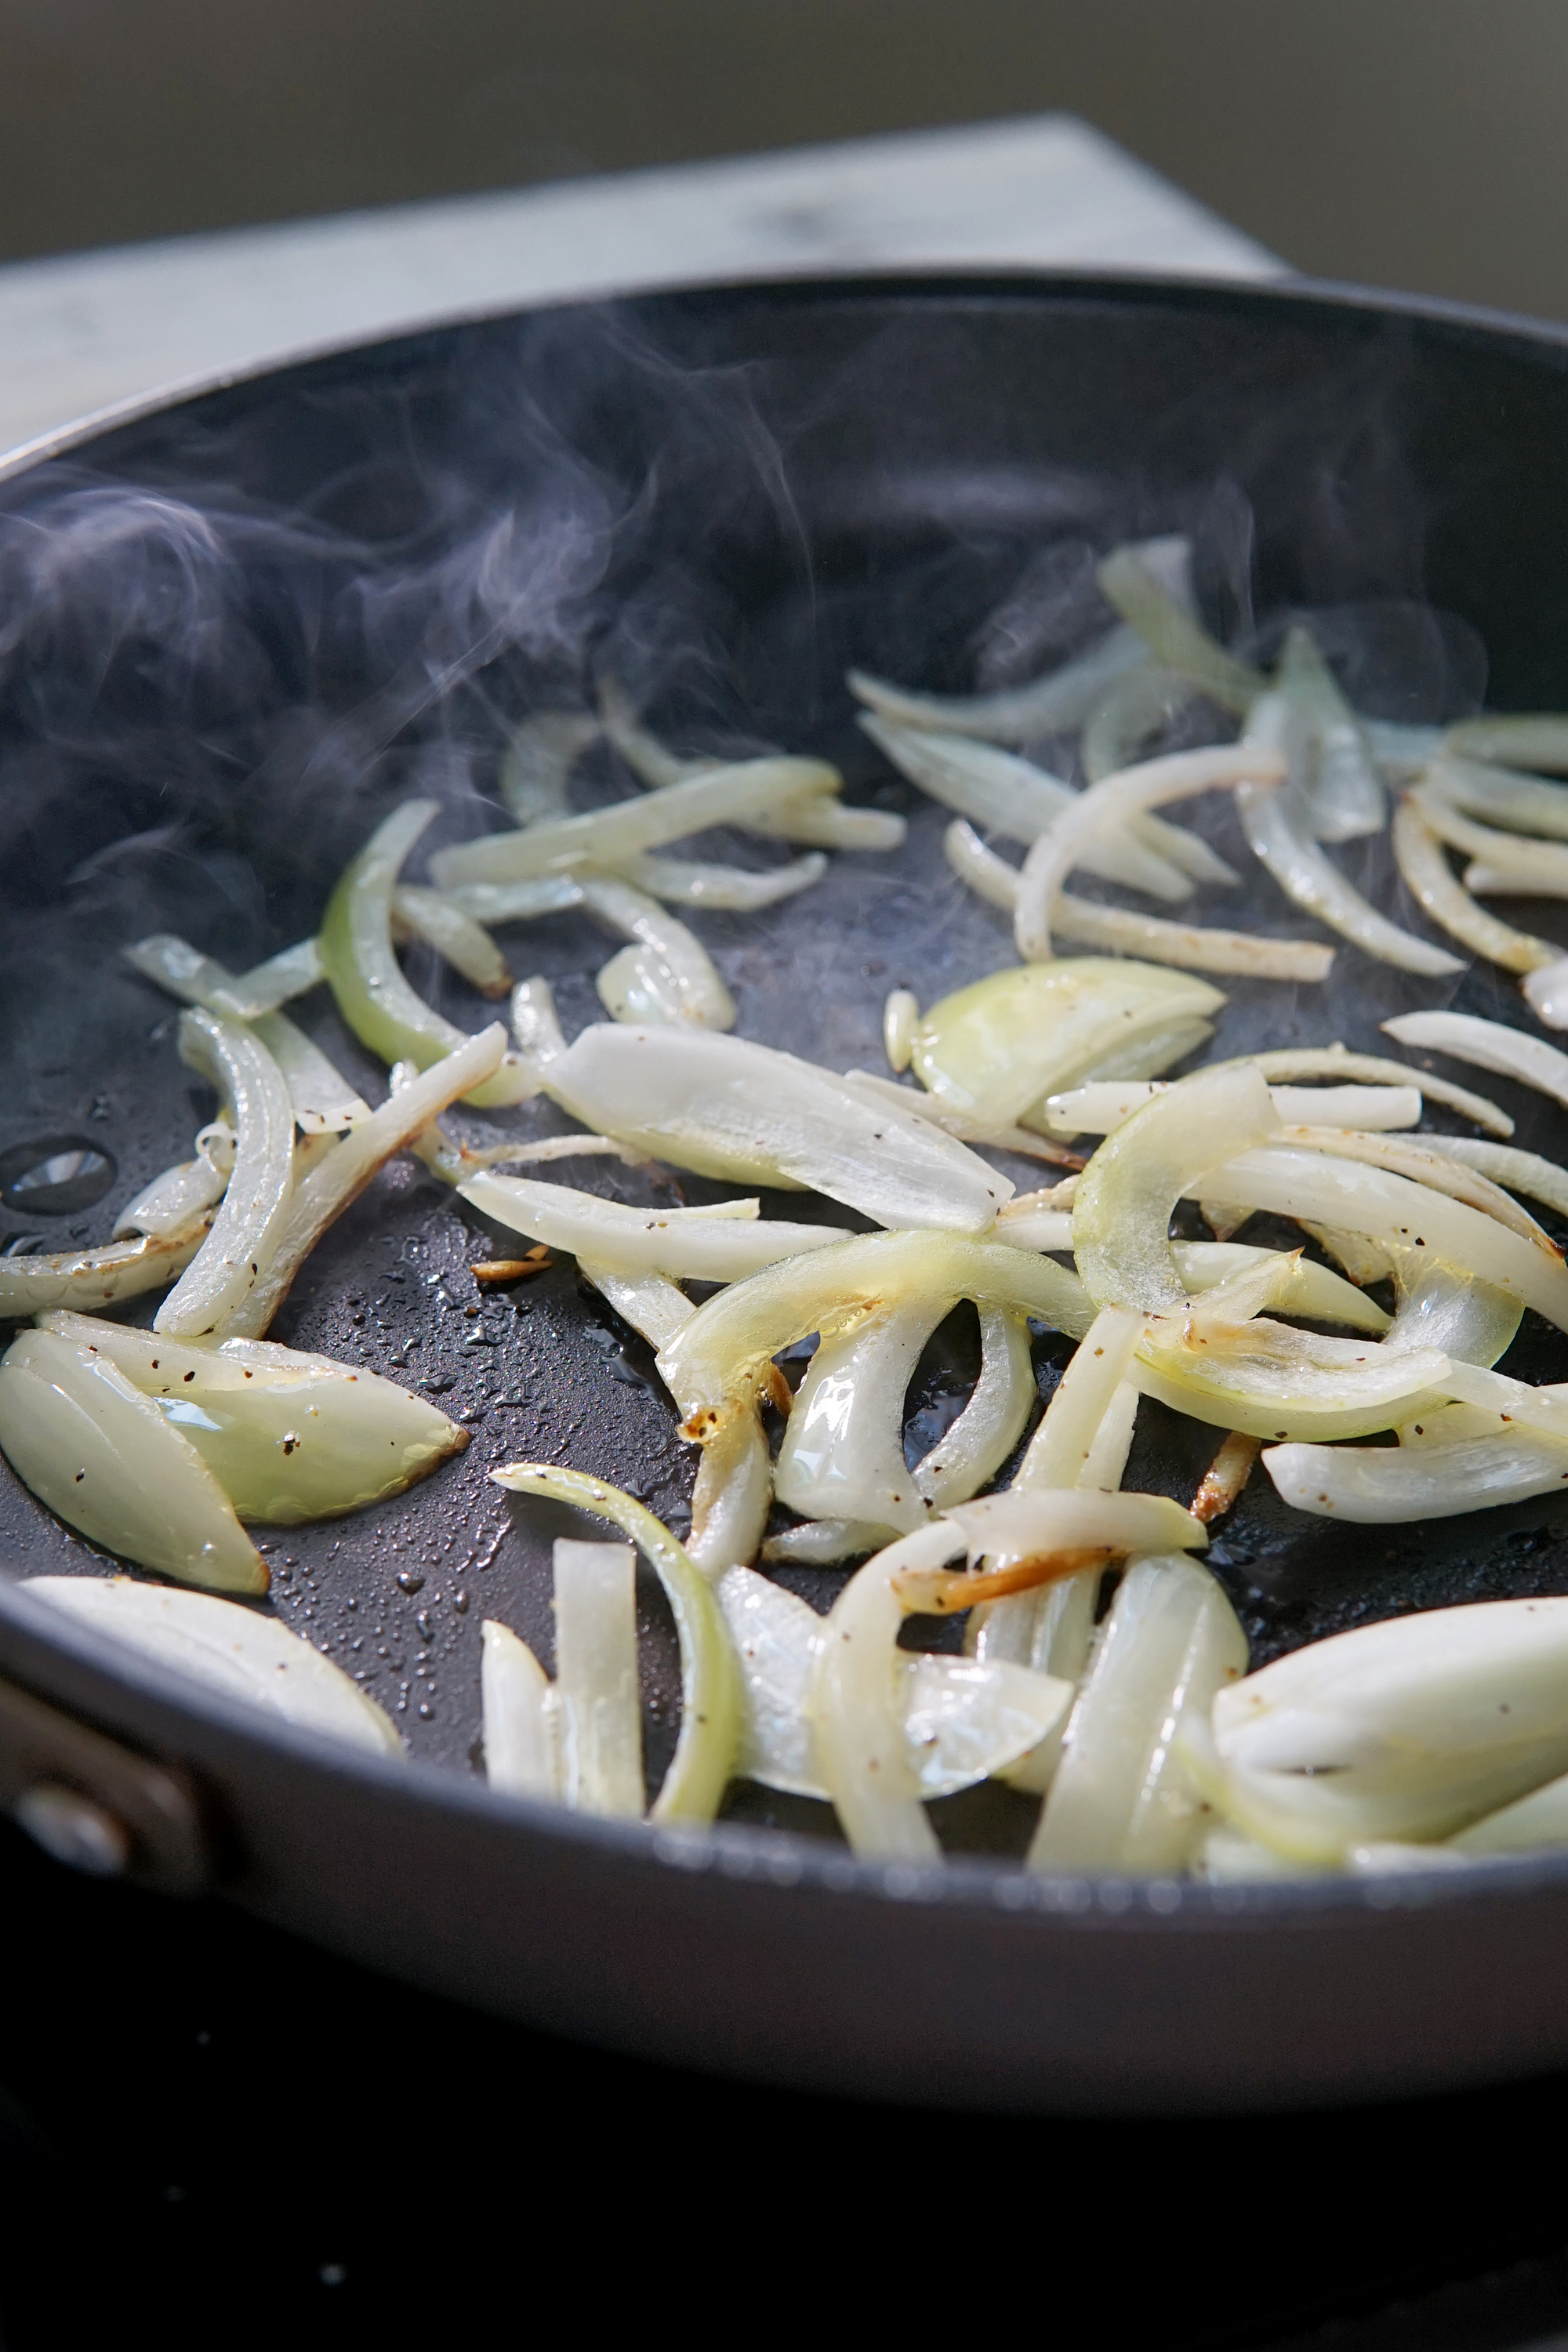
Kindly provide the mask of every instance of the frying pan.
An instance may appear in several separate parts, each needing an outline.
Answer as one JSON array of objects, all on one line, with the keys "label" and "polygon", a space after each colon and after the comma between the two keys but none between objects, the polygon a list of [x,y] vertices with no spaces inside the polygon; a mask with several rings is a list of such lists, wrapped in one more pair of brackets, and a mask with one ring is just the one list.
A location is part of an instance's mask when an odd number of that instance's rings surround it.
[{"label": "frying pan", "polygon": [[[854,728],[847,662],[940,688],[1048,659],[1076,613],[1090,553],[1125,537],[1185,530],[1215,624],[1265,648],[1291,609],[1314,608],[1368,709],[1415,719],[1568,702],[1568,337],[1451,310],[1327,291],[1020,277],[750,286],[467,321],[233,381],[30,454],[0,487],[1,1247],[92,1242],[211,1110],[173,1049],[173,1013],[119,959],[129,939],[168,927],[238,967],[311,929],[332,877],[385,806],[414,787],[443,801],[433,844],[499,822],[493,782],[506,725],[614,674],[684,749],[775,741],[839,759],[853,799],[910,812],[909,845],[895,857],[838,856],[819,888],[762,917],[699,919],[751,1035],[840,1067],[878,1066],[880,1002],[900,982],[924,1001],[1012,960],[1005,927],[944,874],[938,811],[920,806]],[[1568,2061],[1568,1856],[1489,1863],[1466,1874],[1249,1887],[1023,1874],[1031,1808],[992,1786],[932,1809],[952,1858],[931,1872],[851,1860],[823,1808],[741,1784],[710,1834],[600,1822],[490,1795],[479,1747],[479,1625],[498,1615],[550,1659],[549,1543],[570,1519],[486,1483],[496,1461],[543,1454],[616,1480],[681,1527],[694,1467],[642,1346],[562,1263],[531,1284],[480,1297],[468,1267],[497,1238],[418,1167],[398,1163],[346,1215],[310,1260],[274,1332],[424,1385],[472,1431],[462,1459],[384,1508],[268,1534],[275,1606],[395,1713],[409,1760],[374,1762],[260,1722],[53,1616],[0,1578],[0,1784],[37,1823],[38,1784],[77,1792],[50,1832],[62,1851],[177,1892],[206,1887],[384,1970],[562,2032],[740,2074],[927,2101],[1106,2112],[1325,2102],[1499,2079]],[[1563,1513],[1544,1501],[1420,1528],[1361,1530],[1294,1517],[1258,1477],[1210,1552],[1261,1660],[1342,1626],[1424,1606],[1568,1587]],[[1322,991],[1235,984],[1213,1050],[1376,1035],[1381,1018],[1446,993],[1342,950]],[[607,950],[575,917],[509,936],[513,970],[552,977],[568,1032],[596,1014],[591,976]],[[104,1570],[5,1474],[0,1542],[16,1576]],[[639,1587],[647,1751],[656,1782],[678,1725],[677,1651],[657,1589]],[[1189,1496],[1213,1437],[1146,1402],[1129,1482]],[[909,1401],[930,1442],[974,1374],[974,1329],[961,1311],[926,1351]],[[710,1199],[718,1187],[565,1169],[628,1200]],[[1561,1153],[1561,1115],[1499,1081],[1526,1147]],[[311,1030],[367,1090],[384,1076],[315,998]],[[415,961],[415,982],[472,1028],[485,1009],[447,975]],[[1561,1378],[1563,1342],[1527,1324],[1509,1365]],[[1259,884],[1219,919],[1299,929]],[[1481,972],[1453,1001],[1505,1020],[1518,1001]],[[802,1570],[787,1580],[824,1606],[838,1577]],[[1044,1395],[1067,1353],[1048,1336],[1036,1349]],[[590,763],[585,800],[630,788]],[[532,1106],[510,1117],[532,1134],[565,1124]]]}]

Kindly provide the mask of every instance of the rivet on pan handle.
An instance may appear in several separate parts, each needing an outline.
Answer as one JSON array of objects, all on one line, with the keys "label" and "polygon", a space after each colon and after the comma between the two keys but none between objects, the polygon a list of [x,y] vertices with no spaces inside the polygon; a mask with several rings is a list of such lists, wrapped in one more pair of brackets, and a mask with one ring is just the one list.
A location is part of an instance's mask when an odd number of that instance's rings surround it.
[{"label": "rivet on pan handle", "polygon": [[120,1877],[169,1893],[195,1893],[210,1882],[211,1867],[194,1786],[182,1771],[152,1762],[9,1683],[0,1681],[0,1807],[56,1858],[93,1875]]}]

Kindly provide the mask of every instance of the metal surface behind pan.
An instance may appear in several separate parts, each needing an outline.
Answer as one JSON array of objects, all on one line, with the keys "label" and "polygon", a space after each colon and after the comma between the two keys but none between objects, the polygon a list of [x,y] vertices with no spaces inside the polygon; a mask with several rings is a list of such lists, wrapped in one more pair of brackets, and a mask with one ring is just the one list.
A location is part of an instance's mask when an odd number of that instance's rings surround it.
[{"label": "metal surface behind pan", "polygon": [[[840,760],[855,799],[910,813],[910,844],[894,858],[839,856],[820,888],[761,918],[699,919],[752,1035],[842,1067],[879,1066],[880,1002],[900,982],[926,1001],[1012,959],[1005,927],[945,875],[940,828],[854,728],[847,662],[939,687],[966,685],[988,614],[992,657],[1040,658],[1089,550],[1163,529],[1193,533],[1205,601],[1231,631],[1328,607],[1391,718],[1568,701],[1568,388],[1562,336],[1448,313],[1305,292],[1017,279],[749,288],[470,323],[287,369],[145,415],[13,476],[0,514],[0,889],[5,907],[0,1155],[88,1147],[113,1161],[41,1217],[7,1193],[4,1235],[101,1240],[131,1193],[180,1152],[210,1104],[174,1055],[171,1010],[116,961],[125,940],[168,927],[239,965],[302,933],[378,810],[415,785],[441,796],[447,836],[488,823],[505,723],[614,671],[684,747],[771,740]],[[997,1787],[937,1807],[943,1836],[975,1852],[934,1874],[853,1864],[824,1809],[741,1787],[711,1838],[614,1828],[490,1799],[479,1747],[479,1624],[499,1614],[549,1658],[551,1513],[487,1485],[494,1461],[543,1454],[618,1481],[680,1526],[694,1467],[643,1348],[564,1265],[518,1289],[481,1297],[468,1270],[495,1237],[411,1163],[367,1193],[312,1258],[275,1333],[426,1385],[474,1432],[463,1459],[389,1507],[271,1538],[275,1605],[398,1714],[413,1765],[377,1768],[261,1728],[100,1647],[0,1582],[0,1671],[68,1717],[179,1769],[211,1877],[267,1915],[413,1979],[561,2029],[737,2071],[905,2096],[1068,2108],[1272,2103],[1482,2080],[1568,2058],[1568,1861],[1493,1864],[1466,1878],[1260,1888],[1023,1879],[1030,1807]],[[1459,1600],[1568,1589],[1563,1512],[1542,1502],[1425,1528],[1358,1531],[1294,1517],[1258,1479],[1211,1554],[1246,1622],[1256,1660],[1363,1619]],[[1214,1050],[1338,1037],[1371,1046],[1386,1014],[1443,994],[1345,951],[1322,992],[1235,984]],[[550,974],[569,1030],[597,1013],[591,975],[607,951],[575,916],[509,935],[513,970]],[[102,1568],[4,1474],[0,1546],[21,1575]],[[675,1643],[656,1589],[639,1589],[649,1772],[661,1772],[679,1719]],[[1146,1403],[1131,1479],[1187,1498],[1207,1456],[1206,1433]],[[962,1315],[929,1350],[910,1402],[940,1415],[973,1368]],[[1529,1147],[1562,1154],[1561,1117],[1538,1098],[1490,1082]],[[369,1091],[383,1076],[314,999],[308,1024]],[[1563,1342],[1529,1325],[1510,1364],[1562,1378]],[[1210,919],[1297,929],[1263,886]],[[631,1170],[563,1170],[629,1200],[674,1197]],[[469,1027],[486,1010],[432,967],[414,976]],[[1480,974],[1454,1001],[1504,1019],[1515,999]],[[1047,1394],[1066,1350],[1042,1339],[1037,1364]],[[586,796],[626,789],[605,764],[584,773]],[[823,1602],[838,1580],[799,1572],[795,1587]]]}]

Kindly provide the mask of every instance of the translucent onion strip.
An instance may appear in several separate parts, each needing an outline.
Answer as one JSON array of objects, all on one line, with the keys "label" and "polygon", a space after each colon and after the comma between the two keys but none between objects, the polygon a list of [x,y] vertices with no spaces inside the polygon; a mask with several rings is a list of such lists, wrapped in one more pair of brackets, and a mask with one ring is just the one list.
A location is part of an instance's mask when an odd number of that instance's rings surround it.
[{"label": "translucent onion strip", "polygon": [[1436,1051],[1456,1059],[1515,1078],[1568,1108],[1568,1055],[1527,1033],[1474,1016],[1436,1011],[1401,1015],[1383,1023],[1384,1031],[1404,1045]]},{"label": "translucent onion strip", "polygon": [[1516,874],[1523,894],[1536,878],[1544,886],[1568,889],[1568,842],[1542,840],[1479,824],[1464,815],[1455,803],[1458,795],[1448,787],[1440,766],[1409,792],[1408,800],[1418,811],[1430,830],[1445,842],[1502,872]]},{"label": "translucent onion strip", "polygon": [[1360,1524],[1396,1524],[1458,1516],[1568,1489],[1568,1453],[1561,1440],[1521,1428],[1504,1430],[1500,1423],[1496,1433],[1450,1443],[1371,1448],[1303,1444],[1279,1444],[1263,1452],[1263,1464],[1282,1499],[1298,1510]]},{"label": "translucent onion strip", "polygon": [[0,1446],[20,1480],[51,1510],[100,1548],[184,1581],[256,1595],[268,1590],[268,1571],[217,1480],[187,1439],[106,1357],[54,1334],[28,1329],[18,1336],[0,1363]]},{"label": "translucent onion strip", "polygon": [[168,1284],[192,1263],[212,1223],[205,1211],[177,1234],[138,1236],[97,1248],[35,1255],[0,1256],[0,1319],[20,1319],[52,1307],[68,1307],[83,1313],[95,1313],[112,1303]]},{"label": "translucent onion strip", "polygon": [[1188,606],[1175,595],[1134,546],[1119,549],[1099,565],[1096,575],[1103,594],[1128,625],[1136,629],[1158,664],[1186,677],[1222,709],[1243,717],[1267,685],[1260,673],[1232,656],[1204,629]]},{"label": "translucent onion strip", "polygon": [[583,907],[632,943],[598,974],[597,992],[614,1019],[635,1023],[653,1020],[724,1031],[733,1026],[735,1005],[704,947],[686,927],[663,910],[658,901],[621,879],[595,876],[583,881]]},{"label": "translucent onion strip", "polygon": [[954,1303],[952,1295],[927,1293],[864,1316],[847,1330],[823,1337],[795,1402],[778,1456],[774,1484],[779,1501],[805,1517],[861,1520],[894,1534],[910,1531],[928,1517],[928,1501],[905,1463],[903,1445],[904,1397],[925,1344]]},{"label": "translucent onion strip", "polygon": [[483,927],[457,902],[439,892],[417,886],[399,885],[392,898],[393,930],[395,939],[418,938],[436,950],[482,994],[497,999],[510,994],[513,983],[504,960]]},{"label": "translucent onion strip", "polygon": [[1026,1320],[1005,1309],[988,1306],[980,1309],[982,1371],[965,1408],[943,1436],[916,1465],[913,1478],[929,1505],[938,1512],[972,1496],[1000,1470],[1025,1431],[1037,1394]]},{"label": "translucent onion strip", "polygon": [[21,1589],[47,1606],[200,1684],[206,1691],[278,1717],[291,1727],[383,1757],[402,1758],[405,1751],[395,1726],[382,1708],[336,1665],[277,1619],[214,1597],[117,1579],[61,1577],[27,1579]]},{"label": "translucent onion strip", "polygon": [[271,1260],[242,1302],[224,1317],[224,1335],[260,1338],[286,1295],[300,1265],[329,1225],[356,1199],[387,1159],[405,1149],[459,1096],[468,1096],[499,1067],[505,1046],[505,1032],[499,1024],[464,1042],[460,1049],[426,1070],[411,1085],[393,1097],[323,1156],[295,1188]]},{"label": "translucent onion strip", "polygon": [[1453,1164],[1455,1156],[1428,1149],[1426,1138],[1349,1131],[1335,1128],[1282,1126],[1277,1140],[1284,1147],[1298,1146],[1383,1167],[1444,1193],[1497,1219],[1508,1228],[1555,1253],[1556,1246],[1536,1220],[1471,1163]]},{"label": "translucent onion strip", "polygon": [[555,1717],[560,1746],[562,1798],[569,1808],[605,1816],[639,1819],[645,1811],[635,1588],[635,1555],[630,1545],[562,1539],[553,1545],[554,1617],[556,1651]]},{"label": "translucent onion strip", "polygon": [[776,904],[818,883],[828,867],[824,855],[813,852],[781,866],[759,871],[708,862],[676,859],[649,855],[628,857],[618,870],[627,883],[665,903],[721,911],[752,912]]},{"label": "translucent onion strip", "polygon": [[949,1509],[944,1520],[963,1529],[971,1557],[981,1559],[980,1570],[948,1572],[921,1567],[902,1570],[893,1582],[904,1609],[922,1613],[953,1614],[1003,1592],[1010,1594],[1080,1570],[1090,1561],[1107,1562],[1131,1555],[1205,1548],[1207,1534],[1192,1516],[1167,1497],[1141,1494],[1116,1494],[1088,1489],[1027,1491],[1017,1487]]},{"label": "translucent onion strip", "polygon": [[1407,798],[1395,811],[1391,835],[1400,872],[1407,888],[1433,922],[1481,959],[1522,974],[1558,959],[1559,950],[1498,919],[1479,905],[1450,872],[1439,839],[1414,801]]},{"label": "translucent onion strip", "polygon": [[[1422,1097],[1416,1087],[1345,1087],[1308,1089],[1277,1086],[1269,1087],[1276,1115],[1287,1125],[1382,1130],[1414,1128],[1422,1116]],[[1110,1133],[1158,1093],[1169,1090],[1161,1080],[1118,1083],[1097,1082],[1048,1098],[1044,1108],[1044,1120],[1053,1132],[1065,1136]]]},{"label": "translucent onion strip", "polygon": [[1514,1134],[1514,1121],[1495,1104],[1424,1069],[1418,1073],[1390,1058],[1349,1052],[1340,1044],[1330,1046],[1273,1049],[1239,1058],[1248,1060],[1271,1082],[1321,1079],[1418,1086],[1425,1098],[1453,1109],[1503,1139]]},{"label": "translucent onion strip", "polygon": [[1430,764],[1431,776],[1450,803],[1474,815],[1485,816],[1524,834],[1568,841],[1568,792],[1562,783],[1546,782],[1538,777],[1445,753]]},{"label": "translucent onion strip", "polygon": [[500,1621],[488,1620],[482,1624],[481,1698],[486,1777],[489,1787],[507,1794],[552,1802],[560,1800],[560,1782],[552,1699],[549,1681],[532,1651]]},{"label": "translucent onion strip", "polygon": [[1001,743],[1022,743],[1079,728],[1110,686],[1126,673],[1148,666],[1148,649],[1136,631],[1124,625],[1111,631],[1089,651],[1030,684],[992,694],[966,698],[931,696],[905,689],[860,670],[849,670],[847,680],[857,698],[893,723],[914,729],[951,731]]},{"label": "translucent onion strip", "polygon": [[1311,814],[1316,839],[1334,843],[1381,833],[1386,822],[1386,798],[1364,733],[1309,630],[1296,625],[1287,635],[1278,671],[1278,691],[1297,723],[1298,755],[1293,745],[1292,779],[1300,782]]},{"label": "translucent onion strip", "polygon": [[300,986],[287,986],[287,994],[298,993],[323,977],[316,941],[307,942],[240,979],[173,935],[154,935],[126,951],[132,965],[186,1003],[203,1007],[231,1021],[243,1017],[284,1075],[300,1127],[307,1133],[338,1132],[369,1116],[367,1106],[313,1041],[268,1003],[283,973],[300,977]]},{"label": "translucent onion strip", "polygon": [[756,1220],[741,1219],[685,1211],[634,1208],[563,1186],[485,1172],[470,1177],[458,1188],[461,1197],[498,1223],[555,1249],[586,1256],[626,1275],[661,1273],[674,1277],[731,1282],[806,1251],[821,1250],[849,1237],[846,1228]]},{"label": "translucent onion strip", "polygon": [[163,1333],[189,1336],[214,1330],[232,1318],[266,1275],[286,1226],[293,1196],[292,1158],[295,1113],[279,1066],[249,1028],[198,1009],[185,1012],[180,1023],[181,1055],[210,1078],[228,1108],[237,1136],[234,1168],[210,1233],[180,1281],[160,1307],[153,1327]]},{"label": "translucent onion strip", "polygon": [[1089,787],[1045,835],[1031,847],[1020,874],[1016,928],[1019,952],[1026,961],[1045,961],[1050,957],[1053,900],[1089,843],[1151,809],[1210,790],[1246,784],[1260,794],[1284,776],[1284,762],[1276,751],[1245,743],[1236,747],[1177,753],[1122,772]]},{"label": "translucent onion strip", "polygon": [[[1323,945],[1175,923],[1131,910],[1092,903],[1063,891],[1054,899],[1052,930],[1061,939],[1112,954],[1124,954],[1179,969],[1311,983],[1327,978],[1335,950]],[[966,822],[959,819],[944,834],[943,853],[952,869],[980,896],[1010,914],[1016,913],[1020,873],[984,845]]]},{"label": "translucent onion strip", "polygon": [[167,1171],[131,1201],[118,1216],[114,1229],[116,1239],[130,1234],[142,1234],[168,1240],[204,1234],[212,1221],[209,1213],[221,1199],[233,1167],[236,1138],[231,1128],[217,1120],[203,1129],[196,1139],[197,1158]]},{"label": "translucent onion strip", "polygon": [[1475,1169],[1496,1183],[1548,1205],[1562,1215],[1568,1216],[1568,1169],[1537,1155],[1477,1139],[1433,1136],[1423,1139],[1429,1150]]},{"label": "translucent onion strip", "polygon": [[712,1591],[699,1567],[657,1518],[632,1496],[580,1473],[549,1465],[519,1463],[490,1472],[494,1482],[510,1490],[546,1496],[609,1520],[639,1549],[659,1577],[675,1619],[681,1656],[681,1722],[676,1750],[649,1816],[656,1822],[711,1820],[721,1801],[737,1757],[742,1715],[740,1678],[731,1644]]},{"label": "translucent onion strip", "polygon": [[1075,1170],[1081,1164],[1079,1156],[1037,1132],[1003,1122],[993,1122],[973,1117],[917,1087],[901,1087],[877,1073],[856,1070],[844,1073],[844,1083],[874,1103],[889,1103],[930,1122],[961,1140],[982,1149],[1003,1150]]},{"label": "translucent onion strip", "polygon": [[1443,739],[1443,749],[1472,760],[1568,774],[1568,717],[1557,714],[1536,715],[1487,715],[1462,721],[1449,729]]},{"label": "translucent onion strip", "polygon": [[[323,967],[344,1020],[361,1040],[390,1064],[408,1058],[424,1069],[466,1046],[468,1037],[420,999],[401,972],[392,941],[392,905],[402,864],[437,812],[439,803],[428,799],[405,802],[390,814],[341,878],[329,902],[319,936]],[[470,1099],[484,1107],[523,1099],[532,1088],[521,1066],[508,1060],[474,1090]]]},{"label": "translucent onion strip", "polygon": [[691,1558],[710,1579],[753,1559],[761,1545],[773,1495],[773,1467],[758,1409],[749,1402],[737,1404],[704,1442],[693,1490],[691,1525],[686,1547]]}]

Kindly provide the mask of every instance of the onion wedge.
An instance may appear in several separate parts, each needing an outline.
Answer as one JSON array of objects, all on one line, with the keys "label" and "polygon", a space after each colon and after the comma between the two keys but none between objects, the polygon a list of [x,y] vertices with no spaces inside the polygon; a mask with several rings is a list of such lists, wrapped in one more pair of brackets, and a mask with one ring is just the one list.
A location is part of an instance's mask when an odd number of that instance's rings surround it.
[{"label": "onion wedge", "polygon": [[973,1232],[985,1229],[1014,1188],[957,1141],[914,1116],[872,1103],[826,1070],[759,1045],[705,1033],[595,1024],[541,1071],[543,1086],[572,1115],[664,1160],[715,1177],[818,1191],[891,1226],[935,1225]]},{"label": "onion wedge", "polygon": [[241,1518],[287,1525],[350,1512],[404,1490],[467,1446],[470,1433],[428,1402],[392,1381],[329,1359],[253,1339],[184,1342],[76,1314],[56,1312],[41,1318],[41,1328],[111,1363],[195,1449]]},{"label": "onion wedge", "polygon": [[688,1553],[646,1507],[622,1491],[577,1472],[545,1464],[517,1463],[489,1473],[493,1482],[510,1490],[548,1496],[613,1522],[647,1559],[662,1584],[676,1622],[681,1654],[682,1718],[676,1750],[648,1818],[657,1822],[712,1820],[735,1766],[742,1719],[741,1679],[730,1638],[710,1583]]},{"label": "onion wedge", "polygon": [[559,1185],[481,1171],[458,1186],[460,1197],[501,1224],[560,1251],[581,1255],[626,1276],[657,1273],[676,1277],[730,1283],[806,1251],[822,1249],[851,1237],[845,1228],[719,1217],[701,1212],[635,1208]]},{"label": "onion wedge", "polygon": [[1204,1824],[1204,1799],[1175,1737],[1184,1715],[1205,1722],[1217,1695],[1246,1674],[1247,1636],[1215,1578],[1178,1554],[1137,1560],[1122,1579],[1064,1735],[1063,1748],[1026,1860],[1030,1871],[1173,1872],[1186,1864]]},{"label": "onion wedge", "polygon": [[[905,1748],[923,1801],[949,1795],[1003,1771],[1043,1740],[1067,1714],[1071,1685],[1013,1664],[925,1654],[899,1657],[894,1670],[903,1682]],[[740,1663],[745,1695],[745,1724],[737,1769],[742,1777],[802,1796],[822,1799],[827,1794],[814,1770],[808,1712],[811,1685],[826,1636],[826,1621],[796,1596],[742,1566],[727,1573],[717,1590]]]},{"label": "onion wedge", "polygon": [[279,1620],[214,1597],[113,1578],[48,1577],[25,1580],[21,1589],[41,1602],[193,1681],[213,1695],[265,1711],[291,1727],[384,1757],[402,1758],[405,1752],[391,1718],[345,1673]]},{"label": "onion wedge", "polygon": [[268,1571],[216,1479],[193,1446],[106,1357],[51,1333],[31,1330],[18,1335],[0,1364],[0,1447],[21,1480],[47,1507],[100,1547],[184,1581],[257,1595],[268,1590]]},{"label": "onion wedge", "polygon": [[1246,785],[1261,795],[1282,778],[1286,765],[1277,751],[1252,742],[1237,746],[1172,754],[1110,776],[1090,786],[1031,848],[1020,874],[1016,924],[1018,951],[1025,961],[1045,961],[1052,955],[1051,927],[1055,898],[1089,843],[1153,808],[1210,790]]},{"label": "onion wedge", "polygon": [[266,1274],[286,1225],[292,1202],[294,1110],[279,1066],[250,1028],[196,1008],[181,1016],[181,1055],[210,1077],[229,1108],[237,1137],[234,1168],[210,1233],[179,1282],[161,1305],[153,1328],[170,1335],[191,1336],[216,1329],[231,1319]]},{"label": "onion wedge", "polygon": [[[323,967],[343,1018],[362,1041],[391,1064],[407,1058],[424,1068],[466,1046],[469,1039],[416,995],[402,973],[392,943],[392,908],[401,866],[438,809],[433,799],[406,802],[390,814],[341,878],[329,903],[319,937]],[[481,1108],[521,1100],[534,1089],[515,1057],[509,1056],[469,1096]]]},{"label": "onion wedge", "polygon": [[471,1038],[384,1104],[315,1164],[294,1190],[271,1259],[239,1305],[226,1313],[220,1327],[224,1336],[259,1338],[266,1330],[304,1260],[328,1226],[356,1199],[387,1159],[410,1146],[458,1096],[468,1096],[499,1067],[504,1050],[504,1029],[498,1024]]},{"label": "onion wedge", "polygon": [[1568,1055],[1539,1038],[1500,1024],[1468,1015],[1437,1011],[1409,1013],[1384,1022],[1384,1031],[1405,1045],[1428,1048],[1461,1061],[1510,1076],[1568,1107]]}]

